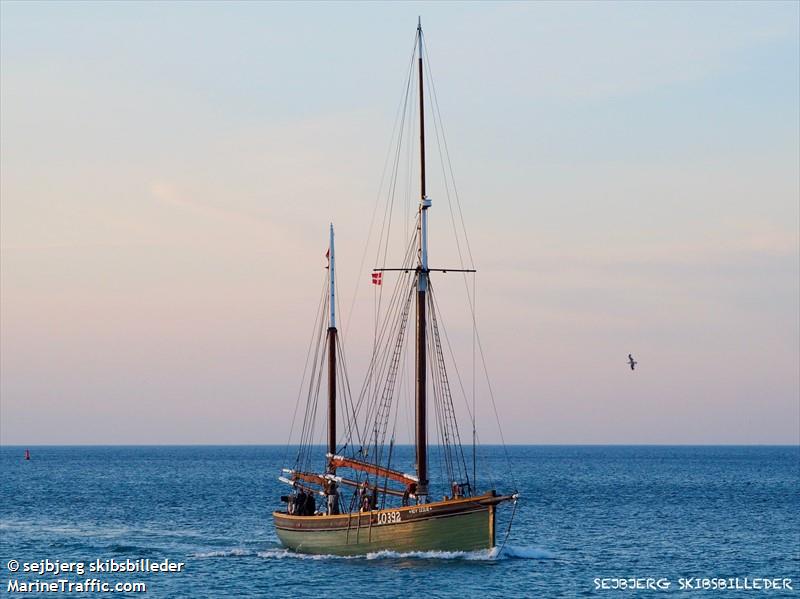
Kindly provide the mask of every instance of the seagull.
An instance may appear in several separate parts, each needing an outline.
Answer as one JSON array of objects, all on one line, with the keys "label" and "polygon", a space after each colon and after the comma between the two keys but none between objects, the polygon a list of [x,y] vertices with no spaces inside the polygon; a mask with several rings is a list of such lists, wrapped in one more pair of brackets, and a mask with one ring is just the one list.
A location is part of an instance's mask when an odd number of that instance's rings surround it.
[{"label": "seagull", "polygon": [[632,371],[635,370],[635,367],[638,362],[634,360],[634,359],[630,353],[628,355],[628,362]]}]

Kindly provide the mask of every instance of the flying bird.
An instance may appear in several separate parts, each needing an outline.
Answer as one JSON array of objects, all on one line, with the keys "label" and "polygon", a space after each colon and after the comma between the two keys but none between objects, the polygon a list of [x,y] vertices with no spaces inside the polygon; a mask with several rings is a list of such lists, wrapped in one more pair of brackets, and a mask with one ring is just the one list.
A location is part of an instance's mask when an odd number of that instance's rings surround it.
[{"label": "flying bird", "polygon": [[632,371],[635,370],[635,367],[638,362],[634,360],[634,359],[630,353],[628,355],[628,362]]}]

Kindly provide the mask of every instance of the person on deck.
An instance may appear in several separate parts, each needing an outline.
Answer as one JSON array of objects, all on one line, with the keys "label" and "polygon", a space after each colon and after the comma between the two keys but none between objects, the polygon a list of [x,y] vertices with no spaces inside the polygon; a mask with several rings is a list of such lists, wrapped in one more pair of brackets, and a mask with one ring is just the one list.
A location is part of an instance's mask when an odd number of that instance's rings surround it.
[{"label": "person on deck", "polygon": [[328,487],[327,492],[327,511],[328,515],[339,515],[339,494],[337,485],[335,481],[331,481]]},{"label": "person on deck", "polygon": [[311,516],[315,515],[316,508],[316,504],[313,492],[309,491],[306,498],[305,507],[305,516]]},{"label": "person on deck", "polygon": [[415,497],[417,486],[416,482],[411,481],[413,482],[409,482],[403,494],[402,499],[402,506],[406,507],[409,505],[409,501],[411,497]]},{"label": "person on deck", "polygon": [[457,499],[461,497],[462,495],[460,485],[455,481],[453,481],[452,486],[452,495],[453,499]]},{"label": "person on deck", "polygon": [[299,516],[304,516],[305,514],[306,495],[302,488],[300,488],[294,498],[293,514]]},{"label": "person on deck", "polygon": [[359,504],[359,509],[362,511],[369,511],[369,499],[367,490],[368,486],[366,479],[361,485],[358,490]]}]

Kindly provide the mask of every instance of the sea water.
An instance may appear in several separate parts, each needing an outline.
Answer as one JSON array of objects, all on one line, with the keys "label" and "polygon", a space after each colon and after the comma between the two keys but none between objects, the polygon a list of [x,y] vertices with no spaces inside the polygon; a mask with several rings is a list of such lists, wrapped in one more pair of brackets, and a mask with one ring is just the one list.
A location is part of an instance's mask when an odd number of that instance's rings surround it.
[{"label": "sea water", "polygon": [[[482,464],[488,464],[493,480],[479,472],[478,484],[521,493],[515,511],[509,503],[501,509],[497,530],[499,550],[472,552],[378,552],[360,557],[308,556],[293,554],[278,545],[270,514],[288,488],[277,480],[281,466],[291,465],[292,448],[273,446],[215,447],[31,447],[31,461],[24,460],[24,447],[0,447],[0,596],[109,596],[98,590],[100,584],[145,583],[146,592],[123,586],[114,596],[149,597],[640,597],[800,597],[800,447],[517,446],[483,448]],[[403,447],[396,452],[398,468],[405,469],[413,450]],[[119,564],[158,564],[158,571],[144,571]],[[41,593],[52,583],[63,585],[56,593]],[[433,457],[432,476],[440,473]]]}]

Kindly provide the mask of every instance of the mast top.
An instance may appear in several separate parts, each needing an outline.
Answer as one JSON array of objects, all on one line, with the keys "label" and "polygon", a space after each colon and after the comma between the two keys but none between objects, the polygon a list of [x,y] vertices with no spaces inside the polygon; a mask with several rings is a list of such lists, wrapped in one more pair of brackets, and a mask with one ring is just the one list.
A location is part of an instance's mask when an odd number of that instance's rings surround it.
[{"label": "mast top", "polygon": [[335,261],[334,238],[334,228],[331,222],[330,226],[329,247],[328,252],[330,285],[329,298],[329,328],[334,329],[336,328],[335,298]]}]

